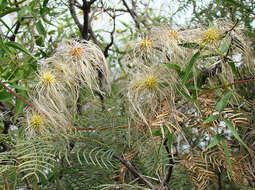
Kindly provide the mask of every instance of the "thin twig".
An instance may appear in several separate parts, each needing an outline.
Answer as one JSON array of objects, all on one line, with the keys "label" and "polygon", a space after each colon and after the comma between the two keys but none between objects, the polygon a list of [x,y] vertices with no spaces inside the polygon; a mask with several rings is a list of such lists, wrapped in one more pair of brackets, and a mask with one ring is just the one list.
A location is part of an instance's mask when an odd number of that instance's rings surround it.
[{"label": "thin twig", "polygon": [[10,190],[7,178],[6,177],[6,172],[2,172],[2,175],[4,180],[5,188],[6,190]]},{"label": "thin twig", "polygon": [[218,176],[218,190],[222,190],[222,182],[221,177],[221,173],[220,170],[217,176]]},{"label": "thin twig", "polygon": [[164,143],[165,149],[166,149],[169,160],[169,166],[165,177],[162,182],[163,185],[166,186],[167,186],[169,182],[172,175],[173,169],[175,163],[173,159],[173,157],[171,153],[167,144],[168,140],[169,139],[165,139]]},{"label": "thin twig", "polygon": [[205,90],[203,91],[207,92],[205,93],[213,91],[220,88],[224,88],[234,85],[244,83],[250,82],[254,82],[255,80],[255,78],[252,78],[248,79],[244,79],[236,81],[235,82],[224,85],[221,85],[211,89]]},{"label": "thin twig", "polygon": [[112,30],[110,34],[111,36],[111,40],[109,44],[105,47],[104,51],[104,55],[107,59],[109,52],[108,54],[109,48],[113,45],[114,39],[114,34],[116,25],[115,12],[113,16],[111,14],[110,16],[112,17],[113,21],[113,26]]},{"label": "thin twig", "polygon": [[32,109],[37,110],[35,106],[20,96],[15,92],[9,88],[2,82],[0,80],[0,85],[2,86],[8,91],[16,97],[22,101],[27,105],[32,108]]},{"label": "thin twig", "polygon": [[74,21],[78,27],[81,32],[83,27],[79,20],[76,14],[74,6],[75,4],[75,0],[69,0],[69,8],[71,15],[74,20]]},{"label": "thin twig", "polygon": [[123,4],[126,8],[129,13],[133,19],[137,28],[140,29],[140,24],[138,20],[137,21],[137,16],[133,9],[130,9],[126,1],[124,0],[122,0]]},{"label": "thin twig", "polygon": [[112,157],[120,161],[134,176],[138,178],[140,182],[148,186],[149,188],[154,189],[154,187],[144,176],[140,174],[134,166],[127,160],[123,157],[120,157],[114,154],[113,155]]}]

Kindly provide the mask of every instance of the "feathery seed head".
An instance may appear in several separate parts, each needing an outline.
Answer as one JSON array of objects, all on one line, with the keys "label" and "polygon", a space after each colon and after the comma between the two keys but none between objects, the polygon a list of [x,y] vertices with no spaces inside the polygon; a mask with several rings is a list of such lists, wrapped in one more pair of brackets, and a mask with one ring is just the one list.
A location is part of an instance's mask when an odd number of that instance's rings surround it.
[{"label": "feathery seed head", "polygon": [[30,123],[31,127],[35,130],[37,130],[41,128],[43,124],[43,117],[37,114],[33,115],[30,119]]},{"label": "feathery seed head", "polygon": [[[105,87],[106,83],[110,86],[108,65],[104,56],[100,48],[96,45],[88,41],[84,41],[79,39],[75,39],[71,40],[67,40],[62,43],[57,50],[56,56],[63,58],[63,63],[61,63],[61,68],[64,69],[68,68],[68,71],[62,70],[64,74],[71,74],[70,79],[75,79],[72,81],[78,82],[79,80],[79,85],[86,87],[91,90],[96,90],[103,93],[102,90]],[[98,81],[98,71],[101,71],[103,78],[100,82],[103,84],[101,88]]]},{"label": "feathery seed head", "polygon": [[211,28],[207,30],[203,33],[202,43],[201,41],[202,45],[211,45],[215,43],[219,40],[220,36],[220,34],[215,29]]},{"label": "feathery seed head", "polygon": [[51,73],[47,72],[46,72],[44,73],[43,73],[41,77],[41,81],[44,86],[52,86],[54,83],[55,78],[54,77]]},{"label": "feathery seed head", "polygon": [[148,38],[145,38],[141,40],[140,43],[140,47],[142,50],[146,49],[151,48],[152,44],[152,40]]}]

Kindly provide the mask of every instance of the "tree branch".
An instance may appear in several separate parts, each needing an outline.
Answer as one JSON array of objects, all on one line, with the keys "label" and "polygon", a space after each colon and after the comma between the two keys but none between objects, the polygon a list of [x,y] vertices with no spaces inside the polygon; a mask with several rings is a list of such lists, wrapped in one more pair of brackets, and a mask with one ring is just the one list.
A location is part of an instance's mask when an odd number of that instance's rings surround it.
[{"label": "tree branch", "polygon": [[75,0],[69,0],[69,8],[71,15],[74,20],[74,21],[78,27],[81,33],[83,27],[78,18],[76,14],[74,6],[75,4]]},{"label": "tree branch", "polygon": [[91,5],[94,3],[95,3],[96,0],[92,0],[88,3]]},{"label": "tree branch", "polygon": [[122,157],[116,156],[118,155],[113,154],[113,158],[114,158],[118,160],[136,177],[139,178],[139,181],[144,184],[148,186],[149,188],[154,189],[154,186],[145,178],[139,173],[136,169],[129,161]]},{"label": "tree branch", "polygon": [[221,175],[221,171],[219,171],[217,176],[218,178],[218,190],[222,190],[222,184]]},{"label": "tree branch", "polygon": [[21,24],[18,20],[14,31],[12,36],[8,39],[10,39],[10,41],[15,41],[16,37],[17,34],[20,28]]},{"label": "tree branch", "polygon": [[169,160],[169,165],[168,170],[165,177],[162,182],[163,186],[168,186],[168,184],[172,175],[173,169],[175,163],[173,159],[173,157],[171,153],[167,144],[168,140],[169,139],[165,139],[164,144],[166,150],[168,154],[167,153]]},{"label": "tree branch", "polygon": [[29,106],[33,109],[36,110],[35,106],[20,96],[15,92],[9,88],[3,83],[0,81],[0,85],[2,86],[8,91],[12,94],[17,98],[24,102],[25,104]]},{"label": "tree branch", "polygon": [[137,16],[133,9],[130,9],[126,1],[124,0],[122,0],[123,4],[126,8],[129,13],[133,19],[137,28],[140,29],[140,24],[138,20],[137,21]]},{"label": "tree branch", "polygon": [[104,56],[107,58],[109,54],[108,52],[110,47],[113,45],[114,39],[114,35],[116,24],[116,19],[114,18],[116,18],[114,14],[113,16],[109,15],[112,17],[113,21],[113,28],[111,32],[110,31],[111,39],[111,40],[109,44],[105,47],[104,52]]},{"label": "tree branch", "polygon": [[6,190],[10,190],[7,178],[6,177],[6,172],[2,172],[2,175],[4,180],[5,188]]}]

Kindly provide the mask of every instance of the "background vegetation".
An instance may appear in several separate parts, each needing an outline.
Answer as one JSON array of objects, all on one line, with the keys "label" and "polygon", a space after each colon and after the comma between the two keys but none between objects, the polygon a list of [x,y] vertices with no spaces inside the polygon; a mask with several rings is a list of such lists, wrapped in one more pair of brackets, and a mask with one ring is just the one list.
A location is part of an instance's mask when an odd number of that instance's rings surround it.
[{"label": "background vegetation", "polygon": [[[106,0],[65,0],[0,0],[0,115],[1,119],[0,150],[0,189],[57,189],[61,190],[96,189],[244,189],[255,189],[254,133],[254,47],[255,38],[254,29],[255,3],[251,0],[200,1],[190,0],[162,2],[151,0],[122,0],[116,1]],[[57,88],[49,88],[53,81],[59,81]]]}]

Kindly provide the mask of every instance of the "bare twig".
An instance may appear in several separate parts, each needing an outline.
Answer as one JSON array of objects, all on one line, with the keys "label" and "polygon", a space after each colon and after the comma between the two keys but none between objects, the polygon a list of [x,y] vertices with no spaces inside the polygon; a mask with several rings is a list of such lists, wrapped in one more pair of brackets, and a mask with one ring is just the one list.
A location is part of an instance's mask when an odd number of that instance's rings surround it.
[{"label": "bare twig", "polygon": [[169,166],[165,177],[162,182],[163,186],[168,186],[168,184],[172,175],[173,169],[175,163],[173,159],[173,157],[171,153],[167,144],[168,140],[169,139],[165,139],[164,143],[165,149],[166,149],[169,160]]},{"label": "bare twig", "polygon": [[102,48],[98,40],[97,39],[95,34],[92,29],[91,24],[89,27],[89,32],[92,39],[95,44],[101,49]]},{"label": "bare twig", "polygon": [[4,180],[5,188],[6,190],[10,190],[7,178],[6,177],[6,172],[2,172],[2,175]]},{"label": "bare twig", "polygon": [[13,34],[10,38],[9,37],[10,41],[15,41],[16,37],[17,34],[20,28],[21,24],[18,20]]},{"label": "bare twig", "polygon": [[130,9],[130,8],[125,0],[122,0],[123,4],[126,8],[129,13],[133,19],[135,23],[135,25],[139,30],[140,28],[140,24],[138,20],[137,21],[137,16],[134,10],[132,9]]},{"label": "bare twig", "polygon": [[89,4],[91,5],[97,1],[98,0],[93,0],[89,1]]},{"label": "bare twig", "polygon": [[218,175],[218,190],[222,190],[222,185],[221,172],[219,170],[217,177]]},{"label": "bare twig", "polygon": [[154,187],[144,176],[140,174],[137,170],[129,161],[122,157],[116,156],[118,155],[113,154],[113,156],[112,157],[120,161],[135,177],[137,177],[140,182],[148,186],[149,188],[154,189]]},{"label": "bare twig", "polygon": [[0,80],[0,85],[2,86],[8,91],[12,94],[17,98],[24,102],[25,104],[29,106],[33,109],[36,110],[35,106],[20,96],[15,92],[9,88],[2,82]]},{"label": "bare twig", "polygon": [[107,58],[109,54],[108,52],[110,47],[113,45],[114,39],[114,35],[116,24],[116,18],[115,20],[116,16],[115,15],[111,16],[113,15],[109,15],[112,17],[113,21],[113,27],[111,33],[110,32],[111,39],[110,43],[105,47],[104,52],[104,56]]},{"label": "bare twig", "polygon": [[79,20],[76,14],[74,6],[75,4],[75,0],[69,0],[69,8],[72,18],[73,16],[74,21],[78,27],[81,32],[83,27]]},{"label": "bare twig", "polygon": [[230,83],[223,85],[217,86],[217,87],[206,90],[203,91],[207,92],[205,93],[213,91],[220,88],[226,88],[230,86],[237,85],[235,84],[240,84],[250,82],[254,82],[255,80],[255,78],[252,78],[248,79],[244,79],[236,81],[232,82],[234,83]]}]

